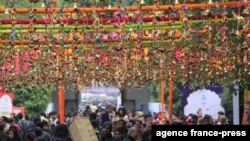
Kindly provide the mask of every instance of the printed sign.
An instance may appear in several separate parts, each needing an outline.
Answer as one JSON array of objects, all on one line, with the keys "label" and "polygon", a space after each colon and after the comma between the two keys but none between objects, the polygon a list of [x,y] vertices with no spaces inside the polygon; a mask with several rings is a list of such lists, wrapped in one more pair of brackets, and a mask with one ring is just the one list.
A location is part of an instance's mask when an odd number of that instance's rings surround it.
[{"label": "printed sign", "polygon": [[187,99],[187,104],[184,108],[184,113],[187,117],[190,114],[197,114],[198,109],[202,109],[202,111],[203,115],[207,114],[212,116],[215,119],[219,118],[218,117],[218,112],[221,111],[225,111],[221,104],[221,99],[218,94],[210,90],[204,89],[200,89],[202,90],[193,91],[195,92],[191,93]]},{"label": "printed sign", "polygon": [[10,115],[11,112],[12,114],[13,103],[13,99],[14,95],[11,93],[0,93],[0,116],[5,116],[9,117]]},{"label": "printed sign", "polygon": [[12,110],[12,114],[13,112],[16,116],[18,113],[22,113],[25,117],[25,108],[23,107],[13,107]]}]

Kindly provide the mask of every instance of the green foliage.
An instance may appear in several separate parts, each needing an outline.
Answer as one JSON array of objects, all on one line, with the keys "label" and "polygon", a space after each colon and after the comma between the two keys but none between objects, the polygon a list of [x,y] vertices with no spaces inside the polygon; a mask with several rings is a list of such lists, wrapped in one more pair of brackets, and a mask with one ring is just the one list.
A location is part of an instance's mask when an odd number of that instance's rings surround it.
[{"label": "green foliage", "polygon": [[49,97],[53,90],[53,87],[48,85],[34,86],[26,86],[16,85],[16,87],[15,88],[9,87],[7,86],[8,91],[12,92],[14,95],[14,106],[21,107],[25,107],[28,115],[32,115],[45,111],[49,102]]},{"label": "green foliage", "polygon": [[160,96],[159,91],[160,93],[160,87],[155,83],[151,84],[149,87],[150,93],[154,98],[156,101],[157,102],[161,101],[160,100]]},{"label": "green foliage", "polygon": [[184,112],[183,114],[183,110],[182,95],[183,97],[182,89],[182,85],[180,84],[175,84],[173,94],[173,111],[175,111],[176,115],[180,117],[183,116]]},{"label": "green foliage", "polygon": [[[174,85],[173,96],[173,112],[174,112],[179,116],[181,116],[183,114],[182,105],[182,86],[180,84],[176,84]],[[160,85],[155,83],[151,84],[149,88],[151,93],[153,96],[155,100],[155,102],[160,102]],[[169,86],[167,81],[165,85],[165,91],[164,89],[165,94],[164,95],[166,107],[168,106]]]},{"label": "green foliage", "polygon": [[227,82],[229,83],[225,83],[223,86],[223,94],[221,94],[221,98],[222,102],[221,100],[222,103],[221,103],[225,110],[225,113],[230,123],[232,124],[233,120],[233,94],[235,94],[236,90],[234,88],[234,84],[231,82]]}]

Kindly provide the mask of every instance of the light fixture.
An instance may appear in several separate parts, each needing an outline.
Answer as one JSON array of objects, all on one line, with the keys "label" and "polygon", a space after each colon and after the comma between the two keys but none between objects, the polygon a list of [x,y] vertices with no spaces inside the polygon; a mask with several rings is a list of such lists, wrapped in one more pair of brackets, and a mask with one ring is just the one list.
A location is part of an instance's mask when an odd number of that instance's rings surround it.
[{"label": "light fixture", "polygon": [[6,8],[5,13],[5,14],[9,14],[9,12],[8,8]]},{"label": "light fixture", "polygon": [[140,3],[140,4],[144,5],[142,4],[145,4],[145,1],[143,0],[141,0]]},{"label": "light fixture", "polygon": [[76,2],[74,2],[74,9],[77,9],[78,7]]},{"label": "light fixture", "polygon": [[43,9],[45,7],[45,3],[43,2],[41,6]]},{"label": "light fixture", "polygon": [[180,0],[175,0],[174,4],[180,4],[179,1]]},{"label": "light fixture", "polygon": [[208,3],[208,4],[212,4],[213,2],[213,0],[209,0]]},{"label": "light fixture", "polygon": [[111,4],[108,5],[108,10],[111,10],[112,8]]}]

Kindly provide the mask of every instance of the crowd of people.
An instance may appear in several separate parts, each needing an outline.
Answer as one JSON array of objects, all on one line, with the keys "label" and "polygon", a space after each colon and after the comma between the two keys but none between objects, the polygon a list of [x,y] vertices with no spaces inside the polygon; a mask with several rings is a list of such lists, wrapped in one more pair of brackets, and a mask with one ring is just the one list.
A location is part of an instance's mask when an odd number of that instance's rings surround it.
[{"label": "crowd of people", "polygon": [[126,109],[123,107],[121,107],[117,109],[111,105],[107,105],[105,109],[100,110],[96,110],[96,112],[92,112],[91,108],[87,108],[84,112],[84,116],[89,116],[94,129],[96,129],[98,138],[99,138],[99,141],[150,141],[152,140],[152,136],[151,132],[152,128],[152,123],[153,117],[149,114],[144,114],[143,112],[139,111],[133,110],[127,113]]},{"label": "crowd of people", "polygon": [[88,117],[92,125],[96,132],[99,141],[152,141],[152,125],[216,125],[223,125],[228,124],[228,122],[224,112],[218,112],[218,119],[214,120],[211,116],[207,115],[203,115],[202,111],[198,109],[197,114],[190,114],[189,116],[181,118],[178,117],[173,114],[171,122],[166,118],[162,124],[160,117],[160,113],[146,114],[141,111],[133,110],[127,112],[124,107],[117,108],[111,105],[107,105],[104,109],[102,108],[95,109],[95,111],[89,106],[82,112],[76,111],[75,113],[74,110],[66,115],[65,121],[64,125],[59,123],[58,115],[56,112],[52,112],[47,115],[43,113],[36,115],[31,118],[25,117],[20,113],[17,115],[13,115],[10,117],[6,117],[4,116],[0,117],[0,141],[71,141],[68,127],[70,126],[74,119],[79,118],[83,116]]},{"label": "crowd of people", "polygon": [[69,133],[68,126],[65,124],[60,124],[56,112],[52,112],[48,115],[47,115],[43,113],[35,115],[31,118],[26,117],[21,113],[8,117],[4,116],[0,117],[0,141],[71,141],[70,135]]}]

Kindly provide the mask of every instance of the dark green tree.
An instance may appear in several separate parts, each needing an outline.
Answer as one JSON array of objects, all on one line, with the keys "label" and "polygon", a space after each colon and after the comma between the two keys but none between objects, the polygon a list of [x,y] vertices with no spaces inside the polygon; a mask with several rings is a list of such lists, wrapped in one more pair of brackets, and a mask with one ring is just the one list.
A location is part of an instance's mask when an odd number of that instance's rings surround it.
[{"label": "dark green tree", "polygon": [[14,106],[19,107],[25,107],[28,115],[32,115],[40,113],[45,111],[48,105],[50,96],[54,88],[55,87],[51,86],[44,84],[45,85],[37,86],[26,86],[16,85],[16,87],[15,88],[7,86],[7,90],[13,93],[14,95]]},{"label": "dark green tree", "polygon": [[[182,86],[180,84],[176,84],[174,85],[173,96],[173,112],[177,114],[177,116],[181,116],[183,115],[182,100]],[[156,102],[160,102],[160,85],[155,83],[153,83],[149,88],[151,93],[154,98]],[[168,106],[168,100],[169,92],[168,83],[165,84],[165,88],[164,92],[165,91],[164,95],[166,107]]]},{"label": "dark green tree", "polygon": [[223,93],[221,95],[221,101],[222,99],[221,103],[224,109],[225,109],[225,113],[230,123],[232,124],[233,120],[233,93],[234,95],[236,91],[235,91],[233,83],[229,82],[227,84],[226,82],[223,86]]}]

